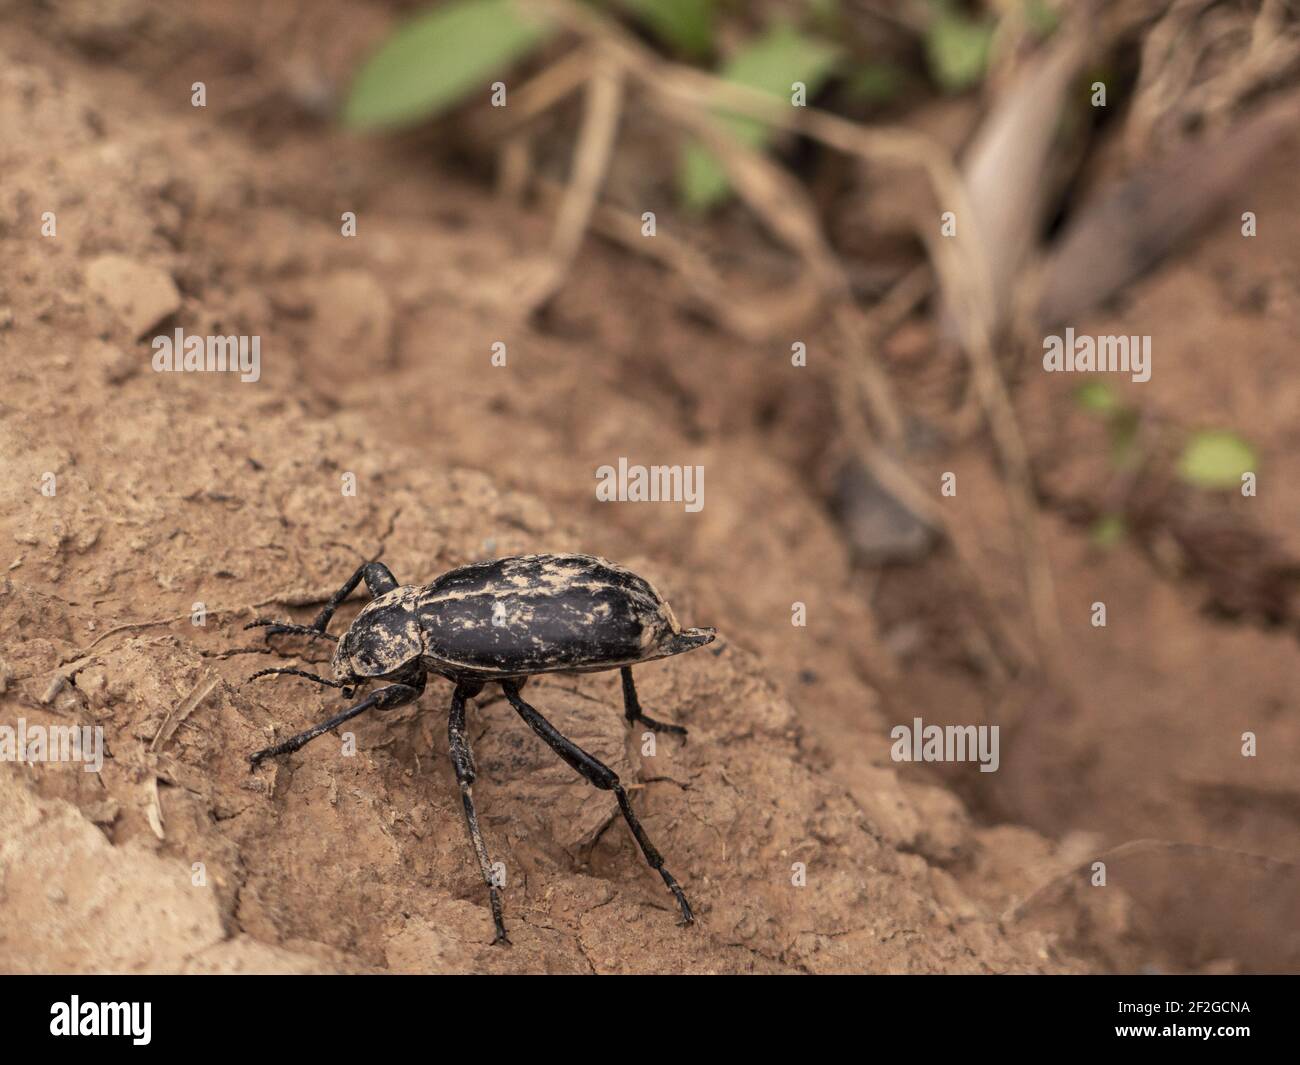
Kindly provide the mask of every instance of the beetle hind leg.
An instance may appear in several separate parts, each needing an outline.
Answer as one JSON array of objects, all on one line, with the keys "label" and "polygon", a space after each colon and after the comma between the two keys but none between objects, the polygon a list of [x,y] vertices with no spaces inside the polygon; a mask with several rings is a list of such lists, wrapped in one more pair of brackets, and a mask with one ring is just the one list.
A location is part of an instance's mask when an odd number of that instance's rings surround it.
[{"label": "beetle hind leg", "polygon": [[621,812],[649,865],[659,874],[677,902],[681,912],[683,925],[693,923],[694,915],[682,888],[664,865],[663,859],[649,838],[632,808],[629,798],[616,773],[563,735],[539,712],[520,697],[518,685],[509,681],[502,681],[502,688],[508,700],[516,711],[541,739],[585,779],[595,787],[614,792]]},{"label": "beetle hind leg", "polygon": [[639,722],[655,732],[666,732],[686,737],[688,733],[684,726],[660,722],[644,714],[641,708],[633,680],[630,666],[623,666],[621,670],[625,715],[628,725],[633,725]]}]

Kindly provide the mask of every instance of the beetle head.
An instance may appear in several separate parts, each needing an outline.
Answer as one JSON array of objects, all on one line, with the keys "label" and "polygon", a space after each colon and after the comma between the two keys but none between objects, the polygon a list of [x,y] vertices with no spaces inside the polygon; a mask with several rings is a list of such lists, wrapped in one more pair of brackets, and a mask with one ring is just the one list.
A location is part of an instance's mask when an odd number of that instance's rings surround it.
[{"label": "beetle head", "polygon": [[332,662],[332,668],[336,682],[354,688],[363,678],[359,677],[352,668],[351,657],[345,646],[346,637],[337,643]]}]

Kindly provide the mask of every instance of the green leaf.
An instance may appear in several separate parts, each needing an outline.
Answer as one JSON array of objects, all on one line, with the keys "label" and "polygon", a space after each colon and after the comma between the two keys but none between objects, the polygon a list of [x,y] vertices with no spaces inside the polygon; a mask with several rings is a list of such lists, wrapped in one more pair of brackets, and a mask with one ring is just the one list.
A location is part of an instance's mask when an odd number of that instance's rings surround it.
[{"label": "green leaf", "polygon": [[1094,522],[1089,531],[1089,538],[1093,545],[1100,548],[1110,548],[1119,543],[1125,536],[1127,529],[1124,517],[1119,514],[1107,514],[1100,517]]},{"label": "green leaf", "polygon": [[943,88],[951,92],[961,91],[979,82],[984,73],[995,28],[994,22],[988,20],[976,21],[953,9],[945,3],[937,6],[927,29],[926,42],[927,57],[932,74]]},{"label": "green leaf", "polygon": [[1109,415],[1115,412],[1120,405],[1114,393],[1108,385],[1102,382],[1091,382],[1081,386],[1075,390],[1074,397],[1076,403],[1081,409],[1094,414]]},{"label": "green leaf", "polygon": [[[830,44],[805,36],[788,26],[779,26],[747,45],[726,64],[720,74],[728,80],[789,101],[792,83],[803,82],[810,97],[828,78],[839,56],[838,50]],[[731,191],[724,167],[713,155],[696,142],[687,145],[679,171],[679,185],[684,202],[693,210],[704,211],[721,202]],[[732,114],[723,119],[725,126],[742,142],[758,148],[770,137],[770,128],[759,121]]]},{"label": "green leaf", "polygon": [[708,55],[713,48],[715,0],[622,0],[622,5],[631,12],[665,43],[683,55],[697,59]]},{"label": "green leaf", "polygon": [[839,23],[842,14],[840,0],[808,0],[808,7],[810,15],[819,29],[824,29],[835,26]]},{"label": "green leaf", "polygon": [[1211,429],[1194,434],[1184,448],[1178,464],[1178,473],[1182,479],[1198,487],[1216,489],[1240,486],[1242,474],[1256,470],[1257,458],[1249,444],[1231,432]]},{"label": "green leaf", "polygon": [[416,122],[448,109],[479,88],[486,89],[488,80],[540,43],[551,27],[520,11],[512,0],[458,0],[413,19],[391,35],[356,77],[343,112],[344,123],[355,128],[391,127]]},{"label": "green leaf", "polygon": [[1024,0],[1024,15],[1026,23],[1032,33],[1041,38],[1046,37],[1053,33],[1059,25],[1060,18],[1057,12],[1044,0]]},{"label": "green leaf", "polygon": [[895,98],[898,94],[902,78],[899,68],[886,62],[875,62],[864,64],[856,69],[850,77],[845,87],[849,97],[855,102],[862,104],[878,104],[885,103]]},{"label": "green leaf", "polygon": [[1122,469],[1136,468],[1144,458],[1139,445],[1140,412],[1136,408],[1120,406],[1106,415],[1111,445],[1111,458],[1114,465]]}]

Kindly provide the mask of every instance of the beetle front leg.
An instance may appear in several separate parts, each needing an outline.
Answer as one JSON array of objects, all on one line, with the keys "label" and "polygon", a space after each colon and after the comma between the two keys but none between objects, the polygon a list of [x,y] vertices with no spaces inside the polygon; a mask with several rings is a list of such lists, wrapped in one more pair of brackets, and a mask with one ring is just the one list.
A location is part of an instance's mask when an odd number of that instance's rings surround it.
[{"label": "beetle front leg", "polygon": [[422,677],[418,685],[398,683],[378,689],[356,705],[318,725],[270,747],[258,751],[250,756],[250,770],[256,768],[260,762],[268,758],[294,752],[312,740],[370,709],[388,710],[415,700],[422,692],[424,686]]},{"label": "beetle front leg", "polygon": [[466,730],[466,701],[478,688],[458,684],[454,690],[448,722],[449,751],[461,793],[466,822],[472,844],[488,891],[495,932],[493,944],[511,945],[505,930],[499,889],[491,870],[491,864],[479,825],[472,794],[472,786],[476,778],[476,772]]},{"label": "beetle front leg", "polygon": [[634,684],[630,667],[624,666],[621,670],[625,715],[629,726],[639,722],[654,731],[662,731],[680,735],[686,737],[687,729],[682,726],[660,722],[645,715],[642,711]]},{"label": "beetle front leg", "polygon": [[335,640],[325,631],[334,613],[363,579],[372,598],[376,598],[398,587],[398,583],[386,566],[378,562],[369,562],[361,565],[341,588],[333,594],[308,627],[289,622],[278,622],[268,619],[257,619],[244,626],[245,630],[257,627],[267,627],[265,637],[269,640],[272,636],[280,634],[300,634]]},{"label": "beetle front leg", "polygon": [[621,812],[649,865],[658,872],[679,905],[683,924],[694,923],[693,912],[680,885],[664,865],[663,859],[648,837],[633,810],[626,792],[614,771],[564,736],[538,711],[520,697],[518,685],[509,681],[502,681],[501,686],[509,702],[530,727],[565,761],[590,783],[598,788],[614,792]]}]

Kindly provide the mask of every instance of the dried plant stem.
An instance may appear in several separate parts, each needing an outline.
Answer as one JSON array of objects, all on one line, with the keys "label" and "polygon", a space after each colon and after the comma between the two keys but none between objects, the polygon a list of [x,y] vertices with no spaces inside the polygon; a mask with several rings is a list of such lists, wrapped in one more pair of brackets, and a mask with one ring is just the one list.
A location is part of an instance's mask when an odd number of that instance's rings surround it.
[{"label": "dried plant stem", "polygon": [[[996,364],[990,334],[993,315],[990,282],[980,254],[974,214],[954,162],[942,145],[925,135],[901,128],[868,128],[812,107],[793,107],[764,93],[661,58],[612,21],[569,0],[536,0],[537,5],[570,29],[599,44],[645,88],[652,106],[699,138],[720,160],[737,192],[781,241],[799,254],[836,312],[837,327],[858,373],[846,375],[850,398],[862,393],[885,438],[897,438],[905,424],[887,377],[870,355],[869,332],[852,300],[847,274],[821,233],[819,220],[802,187],[781,168],[733,136],[717,118],[718,111],[737,113],[808,137],[867,162],[914,165],[923,170],[934,189],[936,201],[963,218],[963,240],[926,240],[941,286],[958,315],[963,346],[971,360],[975,384],[1007,476],[1006,485],[1025,563],[1027,594],[1042,666],[1061,677],[1064,656],[1051,571],[1037,532],[1029,459],[1011,401]],[[869,469],[925,520],[945,527],[940,511],[927,492],[881,455],[852,403],[839,398],[846,428]]]}]

